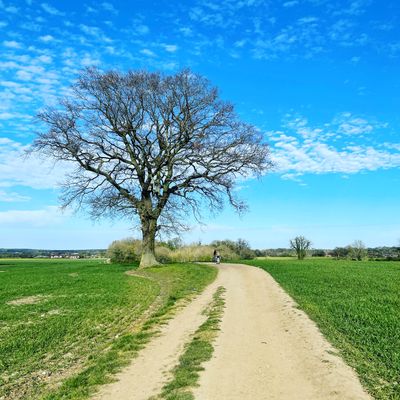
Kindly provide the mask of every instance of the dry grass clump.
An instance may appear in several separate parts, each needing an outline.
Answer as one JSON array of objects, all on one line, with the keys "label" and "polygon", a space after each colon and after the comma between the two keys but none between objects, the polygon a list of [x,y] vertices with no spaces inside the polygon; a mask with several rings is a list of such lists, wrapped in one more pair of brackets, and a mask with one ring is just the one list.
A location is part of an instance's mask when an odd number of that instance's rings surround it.
[{"label": "dry grass clump", "polygon": [[[191,262],[212,262],[214,250],[219,252],[222,261],[231,261],[241,259],[240,255],[230,247],[224,244],[219,244],[215,246],[211,245],[205,245],[195,244],[174,246],[170,246],[168,242],[159,242],[156,246],[156,259],[162,263]],[[142,246],[140,240],[129,238],[115,241],[108,247],[107,255],[112,263],[131,263],[140,261]]]},{"label": "dry grass clump", "polygon": [[163,246],[156,246],[156,255],[158,259],[162,262],[208,262],[212,261],[214,249],[218,250],[221,256],[222,261],[232,260],[236,260],[240,259],[239,255],[232,250],[226,246],[221,246],[217,248],[210,245],[188,245],[175,249],[171,249],[167,247]]}]

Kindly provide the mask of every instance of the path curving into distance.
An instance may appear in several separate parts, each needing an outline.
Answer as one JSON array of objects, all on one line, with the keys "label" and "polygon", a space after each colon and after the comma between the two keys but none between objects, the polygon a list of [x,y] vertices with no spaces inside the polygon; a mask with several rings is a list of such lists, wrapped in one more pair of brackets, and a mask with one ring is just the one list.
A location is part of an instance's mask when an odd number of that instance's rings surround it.
[{"label": "path curving into distance", "polygon": [[169,372],[177,363],[185,343],[206,318],[201,314],[218,286],[225,286],[225,308],[221,323],[221,330],[214,344],[215,351],[211,360],[203,364],[204,370],[200,375],[199,387],[194,389],[195,400],[355,400],[372,399],[363,389],[354,371],[335,354],[335,350],[324,338],[314,323],[301,311],[297,309],[295,303],[266,272],[258,268],[237,264],[220,264],[217,278],[209,287],[176,315],[162,330],[162,334],[152,340],[149,344],[131,364],[117,376],[118,381],[104,387],[94,399],[109,400],[146,400],[159,393],[169,377]]}]

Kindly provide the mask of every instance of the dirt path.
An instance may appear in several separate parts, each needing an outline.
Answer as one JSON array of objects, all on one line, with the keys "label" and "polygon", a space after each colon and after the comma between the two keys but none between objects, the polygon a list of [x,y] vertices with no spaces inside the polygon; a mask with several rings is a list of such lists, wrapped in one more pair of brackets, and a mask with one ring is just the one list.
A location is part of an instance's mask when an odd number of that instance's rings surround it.
[{"label": "dirt path", "polygon": [[205,318],[201,313],[209,302],[218,286],[225,286],[226,307],[221,323],[221,331],[215,343],[215,351],[212,359],[204,365],[205,369],[200,376],[200,386],[194,390],[195,400],[273,400],[346,400],[371,399],[363,390],[354,372],[338,357],[332,354],[334,350],[326,341],[315,326],[304,313],[295,308],[292,300],[267,273],[258,268],[234,264],[222,264],[216,281],[191,303],[178,313],[175,318],[162,328],[162,334],[154,339],[140,354],[131,365],[117,376],[118,382],[105,386],[95,398],[99,400],[145,400],[159,393],[168,377],[168,373],[177,362],[185,344]]},{"label": "dirt path", "polygon": [[354,372],[338,357],[331,354],[334,350],[325,340],[315,325],[305,314],[294,307],[293,301],[267,273],[258,268],[232,264],[226,264],[220,266],[219,283],[226,288],[226,307],[221,326],[221,332],[215,343],[214,357],[204,365],[205,371],[201,374],[200,385],[194,392],[196,400],[275,400],[330,400],[371,399],[363,390]]}]

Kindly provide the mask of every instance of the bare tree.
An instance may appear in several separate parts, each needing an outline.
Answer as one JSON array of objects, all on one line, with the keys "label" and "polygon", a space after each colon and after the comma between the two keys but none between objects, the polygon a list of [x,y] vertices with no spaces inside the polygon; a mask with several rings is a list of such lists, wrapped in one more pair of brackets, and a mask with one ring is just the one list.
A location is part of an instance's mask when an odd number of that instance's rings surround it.
[{"label": "bare tree", "polygon": [[365,258],[366,258],[368,254],[364,243],[360,240],[355,240],[349,247],[349,253],[351,258],[360,261]]},{"label": "bare tree", "polygon": [[155,265],[155,235],[160,229],[177,230],[184,228],[188,213],[193,213],[196,218],[200,218],[200,210],[206,206],[213,210],[221,210],[226,200],[239,212],[245,209],[245,204],[236,198],[233,190],[238,177],[257,177],[271,166],[267,146],[261,134],[251,125],[242,122],[238,117],[231,103],[220,100],[217,90],[203,77],[186,70],[171,76],[141,71],[132,71],[125,73],[111,71],[103,73],[93,67],[83,72],[72,87],[72,95],[60,101],[58,108],[49,108],[39,114],[39,118],[49,129],[39,134],[33,144],[33,149],[57,160],[70,162],[76,168],[65,180],[61,198],[63,206],[74,204],[77,208],[86,207],[93,218],[118,216],[140,221],[143,240],[143,250],[140,267]]},{"label": "bare tree", "polygon": [[307,239],[303,236],[298,236],[291,240],[290,241],[290,247],[295,251],[298,258],[300,260],[304,259],[307,253],[307,251],[310,247],[312,243]]}]

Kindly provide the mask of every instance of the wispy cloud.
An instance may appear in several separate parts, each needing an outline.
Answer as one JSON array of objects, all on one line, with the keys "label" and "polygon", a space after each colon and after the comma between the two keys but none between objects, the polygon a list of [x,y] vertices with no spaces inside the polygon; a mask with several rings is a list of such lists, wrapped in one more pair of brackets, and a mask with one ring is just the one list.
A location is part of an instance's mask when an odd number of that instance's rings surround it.
[{"label": "wispy cloud", "polygon": [[52,161],[40,158],[36,155],[27,157],[25,152],[28,148],[28,146],[14,140],[4,137],[0,139],[0,187],[7,188],[5,187],[23,186],[38,189],[47,189],[56,188],[63,179],[70,168],[68,165],[55,165]]},{"label": "wispy cloud", "polygon": [[41,3],[41,8],[47,13],[51,15],[58,16],[64,16],[65,14],[66,13],[62,12],[53,6],[48,4],[49,3]]},{"label": "wispy cloud", "polygon": [[0,223],[4,226],[24,226],[24,228],[31,227],[36,227],[53,226],[53,225],[61,222],[65,217],[58,206],[49,206],[43,209],[31,210],[14,210],[0,211]]},{"label": "wispy cloud", "polygon": [[118,14],[118,10],[114,7],[114,5],[108,2],[102,2],[100,5],[105,11],[110,12],[113,14]]},{"label": "wispy cloud", "polygon": [[19,10],[19,8],[13,5],[7,5],[0,1],[0,9],[4,10],[7,13],[13,14],[17,14]]},{"label": "wispy cloud", "polygon": [[353,140],[355,135],[371,134],[379,129],[385,128],[387,125],[369,121],[364,118],[356,117],[349,113],[343,113],[329,122],[316,127],[310,126],[307,120],[299,117],[291,119],[284,124],[284,130],[271,132],[270,138],[272,145],[271,156],[276,164],[277,172],[281,173],[284,179],[298,180],[304,174],[314,174],[333,173],[350,174],[365,171],[374,171],[380,169],[400,168],[400,143],[380,145],[369,144],[364,141],[356,144]]},{"label": "wispy cloud", "polygon": [[140,49],[140,53],[147,56],[151,57],[155,57],[157,55],[151,50],[146,48],[141,50]]},{"label": "wispy cloud", "polygon": [[297,0],[290,0],[292,1],[287,1],[283,3],[283,7],[284,7],[288,8],[293,7],[299,4],[299,1]]},{"label": "wispy cloud", "polygon": [[169,44],[164,44],[163,46],[166,51],[171,53],[175,53],[178,49],[178,46],[177,45]]},{"label": "wispy cloud", "polygon": [[342,133],[346,135],[359,135],[371,133],[374,129],[374,125],[365,119],[358,117],[354,117],[349,113],[344,113],[338,118],[334,121],[338,124],[338,133]]},{"label": "wispy cloud", "polygon": [[16,192],[10,192],[2,190],[0,190],[0,202],[14,203],[17,202],[26,202],[32,199],[28,196],[22,195]]},{"label": "wispy cloud", "polygon": [[135,30],[138,34],[143,35],[149,34],[150,30],[148,26],[143,24],[140,24],[135,26]]},{"label": "wispy cloud", "polygon": [[53,36],[51,35],[42,35],[44,36],[40,36],[39,39],[40,40],[43,42],[47,43],[55,40]]},{"label": "wispy cloud", "polygon": [[3,41],[3,45],[8,48],[16,49],[20,49],[22,47],[21,43],[20,43],[16,41],[13,40],[9,41]]}]

